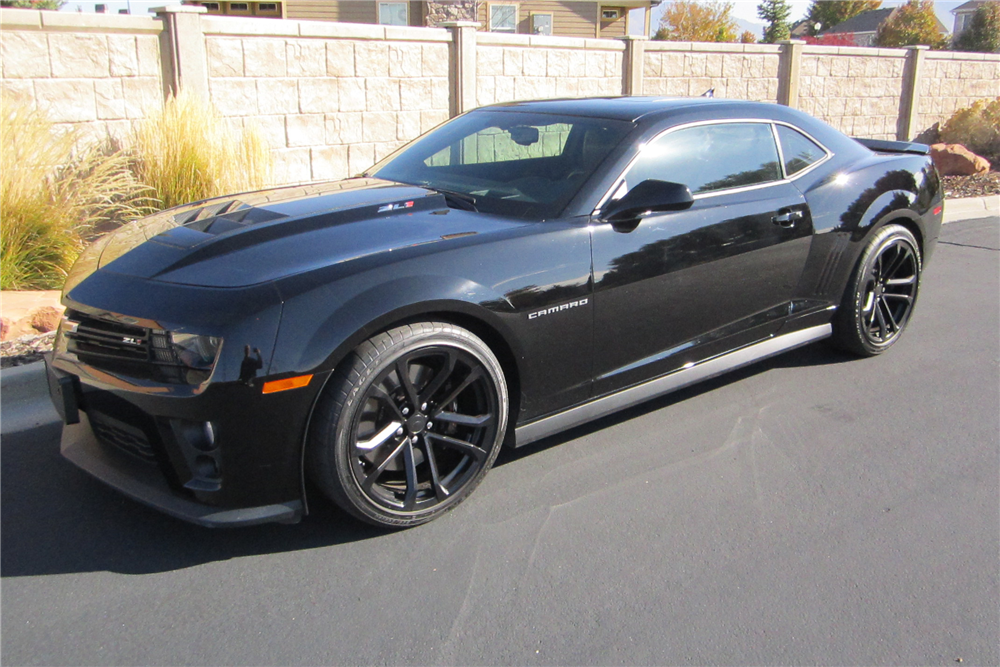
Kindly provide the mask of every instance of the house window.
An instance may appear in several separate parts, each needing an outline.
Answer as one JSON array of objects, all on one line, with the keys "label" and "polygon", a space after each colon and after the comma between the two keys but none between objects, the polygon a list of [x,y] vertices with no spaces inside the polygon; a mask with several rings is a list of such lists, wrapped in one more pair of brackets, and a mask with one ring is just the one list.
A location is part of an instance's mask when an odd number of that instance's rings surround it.
[{"label": "house window", "polygon": [[249,12],[249,3],[231,2],[229,6],[230,11],[235,12]]},{"label": "house window", "polygon": [[531,13],[531,29],[533,34],[540,35],[552,35],[552,30],[553,14],[549,13]]},{"label": "house window", "polygon": [[612,9],[602,8],[602,20],[616,20],[620,18],[619,9]]},{"label": "house window", "polygon": [[273,12],[277,11],[277,3],[259,3],[258,9],[263,12]]},{"label": "house window", "polygon": [[202,2],[201,6],[205,7],[209,12],[220,12],[220,2]]},{"label": "house window", "polygon": [[495,32],[516,33],[517,29],[517,6],[509,4],[493,4],[489,4],[490,32]]},{"label": "house window", "polygon": [[408,2],[380,2],[378,6],[379,12],[379,24],[386,25],[406,26],[409,25],[408,16]]}]

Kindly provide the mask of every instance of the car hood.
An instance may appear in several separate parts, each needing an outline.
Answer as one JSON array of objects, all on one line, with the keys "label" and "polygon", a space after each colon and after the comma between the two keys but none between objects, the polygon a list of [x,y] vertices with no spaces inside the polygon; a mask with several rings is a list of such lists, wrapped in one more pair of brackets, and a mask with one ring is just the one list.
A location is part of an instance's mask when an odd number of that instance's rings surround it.
[{"label": "car hood", "polygon": [[122,227],[99,240],[83,253],[67,279],[66,292],[97,270],[159,281],[206,287],[236,287],[257,284],[342,262],[419,245],[446,242],[458,238],[525,224],[501,220],[494,216],[449,209],[442,194],[420,187],[374,179],[350,179],[338,182],[268,190],[208,200],[167,210]]}]

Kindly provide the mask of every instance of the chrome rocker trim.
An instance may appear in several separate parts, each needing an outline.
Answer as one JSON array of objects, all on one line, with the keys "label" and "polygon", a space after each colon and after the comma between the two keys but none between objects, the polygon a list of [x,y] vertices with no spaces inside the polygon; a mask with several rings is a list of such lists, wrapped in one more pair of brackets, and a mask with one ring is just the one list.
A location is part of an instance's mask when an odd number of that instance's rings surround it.
[{"label": "chrome rocker trim", "polygon": [[515,428],[515,447],[519,447],[673,391],[804,345],[829,337],[833,331],[829,323],[771,338],[685,368],[551,416]]}]

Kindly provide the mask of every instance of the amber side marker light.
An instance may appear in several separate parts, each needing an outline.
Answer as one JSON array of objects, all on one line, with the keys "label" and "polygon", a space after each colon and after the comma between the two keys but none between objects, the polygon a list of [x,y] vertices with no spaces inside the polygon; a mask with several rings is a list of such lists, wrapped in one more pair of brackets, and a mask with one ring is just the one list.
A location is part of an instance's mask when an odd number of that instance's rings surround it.
[{"label": "amber side marker light", "polygon": [[269,394],[307,386],[310,382],[313,376],[313,374],[300,376],[267,382],[263,384],[262,394]]}]

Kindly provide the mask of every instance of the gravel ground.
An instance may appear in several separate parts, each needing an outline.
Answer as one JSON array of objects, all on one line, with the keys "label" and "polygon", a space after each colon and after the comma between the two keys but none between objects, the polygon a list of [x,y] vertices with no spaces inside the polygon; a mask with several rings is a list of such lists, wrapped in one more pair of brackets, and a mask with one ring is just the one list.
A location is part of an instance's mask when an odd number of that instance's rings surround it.
[{"label": "gravel ground", "polygon": [[[41,360],[43,354],[51,350],[55,333],[51,332],[37,336],[25,336],[12,341],[0,342],[0,368],[19,366]],[[986,174],[970,176],[942,176],[946,198],[951,199],[960,198],[977,197],[995,194],[1000,194],[1000,172],[992,171]]]}]

